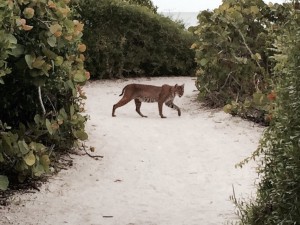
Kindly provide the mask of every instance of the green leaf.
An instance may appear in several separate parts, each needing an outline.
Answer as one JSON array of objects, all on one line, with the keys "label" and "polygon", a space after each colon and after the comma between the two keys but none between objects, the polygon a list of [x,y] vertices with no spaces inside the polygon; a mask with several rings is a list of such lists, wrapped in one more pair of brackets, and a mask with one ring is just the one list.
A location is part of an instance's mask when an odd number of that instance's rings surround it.
[{"label": "green leaf", "polygon": [[39,164],[35,166],[33,170],[34,174],[36,177],[40,177],[41,175],[45,173],[45,171],[43,165]]},{"label": "green leaf", "polygon": [[254,93],[253,96],[253,101],[256,105],[261,106],[268,103],[266,102],[268,101],[266,95],[262,94],[264,93],[256,92],[258,93]]},{"label": "green leaf", "polygon": [[0,163],[3,162],[4,162],[4,158],[2,153],[0,151]]},{"label": "green leaf", "polygon": [[24,140],[20,141],[19,139],[18,144],[19,148],[22,154],[27,154],[30,150],[28,146]]},{"label": "green leaf", "polygon": [[9,183],[8,177],[3,175],[0,175],[0,190],[4,191],[7,190]]},{"label": "green leaf", "polygon": [[226,113],[230,113],[232,110],[232,106],[229,104],[228,104],[223,107],[223,111]]},{"label": "green leaf", "polygon": [[71,105],[70,108],[70,115],[72,118],[75,112],[75,110],[74,105]]},{"label": "green leaf", "polygon": [[7,134],[3,134],[2,137],[2,144],[4,148],[5,149],[10,150],[10,154],[13,150],[13,148],[11,144],[12,140],[11,141],[11,136]]},{"label": "green leaf", "polygon": [[44,47],[42,50],[43,54],[50,59],[54,60],[55,58],[56,60],[57,54],[50,50]]},{"label": "green leaf", "polygon": [[51,123],[47,118],[46,120],[46,125],[48,132],[52,135],[54,132],[52,128]]},{"label": "green leaf", "polygon": [[219,9],[222,11],[225,11],[229,9],[230,5],[228,3],[223,3],[220,7],[219,5]]},{"label": "green leaf", "polygon": [[29,145],[30,149],[34,151],[35,152],[41,153],[45,152],[46,148],[43,144],[34,142],[31,142]]},{"label": "green leaf", "polygon": [[33,155],[33,151],[30,151],[24,158],[25,163],[29,166],[31,166],[35,164],[36,160],[36,158],[34,154]]},{"label": "green leaf", "polygon": [[33,69],[32,64],[35,60],[36,58],[37,57],[33,54],[28,54],[26,55],[25,56],[25,60],[27,64],[30,69]]},{"label": "green leaf", "polygon": [[34,116],[34,120],[37,125],[41,124],[43,122],[41,116],[38,114],[37,114]]},{"label": "green leaf", "polygon": [[208,62],[208,60],[204,58],[202,60],[201,58],[200,64],[201,66],[205,66]]},{"label": "green leaf", "polygon": [[62,108],[59,110],[59,114],[63,117],[64,120],[68,120],[68,116],[64,108]]},{"label": "green leaf", "polygon": [[48,155],[42,155],[44,156],[40,157],[40,162],[43,167],[44,167],[45,171],[48,171],[50,163],[50,159]]},{"label": "green leaf", "polygon": [[11,44],[15,45],[16,43],[17,45],[17,40],[15,36],[11,34],[7,34],[6,37],[6,38],[10,43]]},{"label": "green leaf", "polygon": [[43,65],[45,62],[46,61],[42,59],[44,58],[40,56],[36,58],[32,64],[32,67],[37,69],[41,69]]},{"label": "green leaf", "polygon": [[86,81],[87,79],[84,72],[79,70],[75,73],[74,77],[74,81],[78,83],[81,83]]},{"label": "green leaf", "polygon": [[73,33],[74,31],[74,22],[68,19],[67,19],[65,20],[64,21],[64,25],[67,30],[68,33]]},{"label": "green leaf", "polygon": [[51,36],[47,38],[47,43],[50,45],[48,46],[55,47],[56,46],[56,42],[57,40],[55,36]]},{"label": "green leaf", "polygon": [[16,57],[18,57],[22,55],[23,53],[24,55],[24,46],[22,45],[17,44],[15,48],[14,47],[10,53],[12,55]]},{"label": "green leaf", "polygon": [[232,22],[235,24],[242,24],[244,21],[243,15],[239,12],[237,11],[233,11],[231,14],[231,16],[233,20]]},{"label": "green leaf", "polygon": [[56,33],[57,31],[61,31],[62,29],[62,27],[58,24],[53,24],[55,25],[51,25],[49,29],[52,34]]},{"label": "green leaf", "polygon": [[73,80],[69,80],[67,81],[66,82],[66,83],[68,86],[69,87],[73,90],[75,90],[75,87],[73,82],[71,81]]},{"label": "green leaf", "polygon": [[255,56],[257,60],[261,60],[262,59],[260,54],[258,53],[256,53]]},{"label": "green leaf", "polygon": [[247,99],[244,101],[244,106],[245,108],[249,108],[251,105],[251,101]]},{"label": "green leaf", "polygon": [[18,161],[15,166],[14,169],[19,172],[23,172],[28,170],[29,167],[28,166],[25,162],[24,160],[22,161]]},{"label": "green leaf", "polygon": [[74,131],[73,133],[76,138],[78,138],[78,139],[83,141],[88,139],[88,134],[85,132],[81,130],[77,130],[79,131]]},{"label": "green leaf", "polygon": [[259,12],[259,8],[256,6],[251,6],[251,13],[256,14],[260,13]]},{"label": "green leaf", "polygon": [[63,62],[64,61],[62,56],[58,56],[54,59],[56,60],[54,61],[56,66],[61,66]]}]

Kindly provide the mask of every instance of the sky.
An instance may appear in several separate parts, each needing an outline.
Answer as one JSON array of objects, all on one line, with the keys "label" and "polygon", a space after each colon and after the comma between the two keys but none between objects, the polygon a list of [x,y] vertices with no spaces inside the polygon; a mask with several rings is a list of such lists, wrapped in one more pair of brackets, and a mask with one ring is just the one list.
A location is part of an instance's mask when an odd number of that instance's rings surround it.
[{"label": "sky", "polygon": [[[217,8],[222,2],[222,0],[152,0],[153,3],[158,7],[158,11],[161,12],[198,12],[204,10]],[[267,3],[271,2],[274,3],[282,3],[287,1],[290,2],[287,0],[263,0]]]}]

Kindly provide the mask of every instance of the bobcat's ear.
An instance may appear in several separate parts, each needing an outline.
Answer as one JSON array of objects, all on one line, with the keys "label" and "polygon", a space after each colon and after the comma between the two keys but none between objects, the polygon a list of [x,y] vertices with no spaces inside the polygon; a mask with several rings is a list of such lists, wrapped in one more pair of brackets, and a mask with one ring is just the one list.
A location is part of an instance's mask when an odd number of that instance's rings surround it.
[{"label": "bobcat's ear", "polygon": [[175,88],[177,88],[178,84],[175,84]]},{"label": "bobcat's ear", "polygon": [[186,85],[184,84],[180,85],[183,87]]}]

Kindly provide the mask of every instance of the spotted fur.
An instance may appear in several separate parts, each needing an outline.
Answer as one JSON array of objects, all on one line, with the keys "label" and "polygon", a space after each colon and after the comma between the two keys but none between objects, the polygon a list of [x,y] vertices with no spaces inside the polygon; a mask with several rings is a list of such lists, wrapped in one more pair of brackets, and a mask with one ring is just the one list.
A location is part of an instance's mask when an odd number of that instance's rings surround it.
[{"label": "spotted fur", "polygon": [[178,116],[181,116],[181,109],[172,102],[177,94],[180,98],[184,93],[184,85],[178,85],[172,86],[165,84],[162,86],[157,86],[141,84],[129,84],[123,88],[122,92],[119,96],[123,96],[121,100],[113,106],[112,112],[112,116],[115,117],[115,110],[120,107],[121,107],[129,102],[134,99],[136,107],[136,111],[139,115],[143,117],[148,117],[143,115],[140,110],[142,102],[152,103],[154,102],[158,102],[159,114],[162,118],[167,118],[162,114],[162,110],[163,102],[167,106],[178,111]]}]

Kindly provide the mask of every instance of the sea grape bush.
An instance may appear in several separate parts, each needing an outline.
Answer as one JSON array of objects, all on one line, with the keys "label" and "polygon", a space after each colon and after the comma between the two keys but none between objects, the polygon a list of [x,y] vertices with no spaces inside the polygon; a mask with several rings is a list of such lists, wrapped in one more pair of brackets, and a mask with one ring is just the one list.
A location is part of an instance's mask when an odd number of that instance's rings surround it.
[{"label": "sea grape bush", "polygon": [[8,177],[17,176],[19,181],[23,181],[28,177],[38,177],[49,170],[51,159],[57,152],[69,149],[77,145],[79,140],[87,140],[87,135],[84,129],[87,118],[81,114],[84,110],[84,102],[85,96],[82,87],[89,78],[89,74],[84,67],[86,45],[81,42],[84,23],[74,19],[76,12],[70,5],[69,0],[0,0],[0,48],[1,52],[0,61],[0,108],[0,189],[5,190],[8,185]]},{"label": "sea grape bush", "polygon": [[299,184],[300,180],[300,147],[299,143],[300,137],[300,99],[300,74],[299,70],[300,56],[299,50],[300,46],[299,37],[300,39],[300,21],[299,2],[295,0],[295,5],[290,4],[285,8],[286,13],[290,15],[286,23],[279,25],[278,28],[282,31],[276,38],[274,42],[274,48],[276,53],[273,57],[276,63],[274,71],[278,78],[274,88],[276,95],[274,102],[273,119],[262,137],[259,148],[254,153],[252,158],[258,159],[259,165],[257,169],[259,176],[259,182],[256,198],[250,202],[238,202],[240,219],[239,224],[263,225],[266,224],[275,225],[280,224],[291,225],[300,223],[300,215],[299,211],[300,199],[300,188]]},{"label": "sea grape bush", "polygon": [[274,93],[272,87],[275,77],[272,71],[275,64],[271,57],[274,53],[273,47],[274,39],[279,32],[276,26],[281,23],[283,23],[290,17],[284,7],[278,4],[272,5],[267,5],[261,0],[238,1],[236,0],[225,0],[219,7],[213,11],[203,11],[198,15],[199,25],[195,27],[190,28],[198,39],[192,46],[196,50],[197,72],[197,78],[196,85],[199,91],[199,98],[204,101],[210,106],[221,107],[225,106],[223,111],[259,122],[265,123],[269,123],[273,107],[273,97],[269,98],[270,94]]}]

